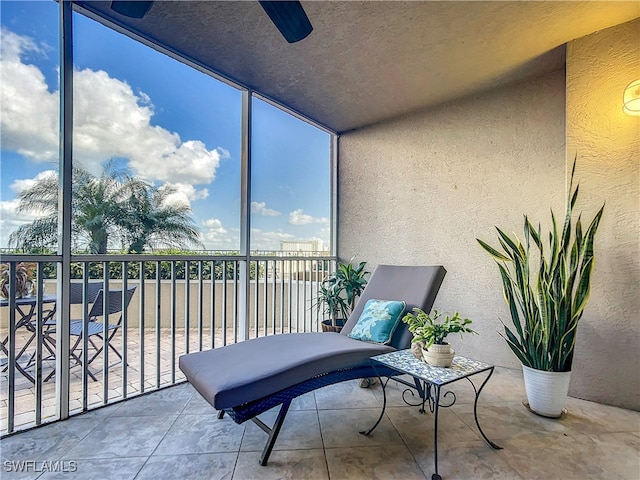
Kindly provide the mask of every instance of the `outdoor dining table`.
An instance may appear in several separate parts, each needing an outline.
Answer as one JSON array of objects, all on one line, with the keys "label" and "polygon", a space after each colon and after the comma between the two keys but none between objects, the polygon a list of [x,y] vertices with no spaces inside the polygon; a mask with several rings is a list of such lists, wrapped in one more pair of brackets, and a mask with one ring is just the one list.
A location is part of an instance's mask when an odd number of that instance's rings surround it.
[{"label": "outdoor dining table", "polygon": [[[15,356],[15,366],[18,371],[31,382],[36,383],[34,378],[19,362],[20,358],[27,350],[33,342],[37,334],[36,322],[37,314],[38,297],[35,295],[15,299],[15,333],[21,328],[25,328],[31,334],[27,341]],[[53,304],[52,308],[43,311],[43,315],[42,322],[49,320],[55,315],[57,297],[53,294],[42,294],[42,305],[49,304]],[[0,345],[0,350],[9,358],[9,352],[7,346],[9,339],[9,334],[7,334]],[[9,307],[10,303],[8,299],[0,299],[0,307]],[[43,343],[52,355],[55,354],[47,344]],[[11,317],[9,316],[8,322]]]}]

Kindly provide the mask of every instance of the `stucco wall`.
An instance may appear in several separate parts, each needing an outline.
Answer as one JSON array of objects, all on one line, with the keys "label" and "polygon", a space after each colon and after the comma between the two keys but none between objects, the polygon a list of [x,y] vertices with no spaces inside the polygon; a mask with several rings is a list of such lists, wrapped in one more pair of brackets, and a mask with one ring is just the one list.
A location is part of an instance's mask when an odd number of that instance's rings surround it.
[{"label": "stucco wall", "polygon": [[622,97],[625,86],[634,80],[640,79],[640,19],[572,41],[567,47],[567,157],[579,156],[583,211],[593,212],[606,201],[605,213],[599,230],[591,298],[580,325],[571,390],[572,394],[596,401],[640,409],[640,272],[640,117],[631,117],[622,112]]},{"label": "stucco wall", "polygon": [[543,232],[549,223],[549,207],[559,214],[563,213],[570,166],[577,152],[579,159],[576,177],[582,186],[578,208],[590,220],[604,200],[607,206],[598,236],[591,299],[580,325],[570,395],[640,411],[640,225],[640,118],[623,115],[621,108],[623,87],[640,76],[639,44],[640,20],[635,21],[576,40],[568,45],[567,72],[559,72],[364,129],[341,136],[339,146],[339,256],[346,260],[354,255],[373,266],[380,263],[443,264],[449,271],[434,307],[447,311],[457,310],[472,319],[480,335],[451,341],[460,353],[503,366],[519,368],[519,364],[497,332],[501,329],[499,318],[509,323],[509,314],[503,299],[497,267],[475,242],[476,236],[496,244],[493,225],[521,233],[523,213],[542,223]]},{"label": "stucco wall", "polygon": [[461,343],[458,336],[451,339],[457,352],[503,366],[519,368],[519,364],[498,333],[501,326],[499,318],[509,322],[509,313],[502,296],[497,266],[475,241],[477,237],[495,242],[495,224],[509,231],[521,231],[524,212],[544,223],[549,220],[549,207],[562,212],[565,194],[565,73],[561,72],[446,105],[439,108],[343,135],[339,142],[339,255],[347,259],[354,255],[373,266],[382,263],[409,264],[443,264],[448,272],[434,307],[449,312],[457,311],[473,320],[479,336],[467,336]]}]

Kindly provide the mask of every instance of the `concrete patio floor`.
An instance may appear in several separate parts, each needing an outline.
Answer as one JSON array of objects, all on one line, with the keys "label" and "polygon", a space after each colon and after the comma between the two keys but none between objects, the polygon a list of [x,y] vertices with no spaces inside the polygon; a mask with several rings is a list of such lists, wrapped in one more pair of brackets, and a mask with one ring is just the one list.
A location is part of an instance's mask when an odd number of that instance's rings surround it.
[{"label": "concrete patio floor", "polygon": [[[187,383],[102,408],[59,422],[4,438],[1,442],[3,479],[174,479],[403,479],[430,479],[433,472],[433,416],[403,403],[401,386],[390,381],[388,408],[382,422],[369,438],[357,432],[372,425],[380,412],[382,396],[380,385],[365,390],[352,381],[323,388],[299,398],[294,402],[267,466],[263,468],[257,463],[267,435],[251,422],[239,426],[226,416],[218,421],[215,412]],[[529,413],[522,405],[524,393],[520,371],[497,369],[482,393],[478,409],[480,422],[489,438],[505,449],[494,452],[482,439],[476,429],[473,414],[473,390],[466,381],[452,385],[458,401],[450,408],[440,408],[439,447],[439,471],[444,479],[574,479],[601,478],[634,480],[640,478],[640,413],[571,398],[568,403],[568,413],[559,420],[546,419]],[[271,410],[263,415],[270,422],[276,415]]]}]

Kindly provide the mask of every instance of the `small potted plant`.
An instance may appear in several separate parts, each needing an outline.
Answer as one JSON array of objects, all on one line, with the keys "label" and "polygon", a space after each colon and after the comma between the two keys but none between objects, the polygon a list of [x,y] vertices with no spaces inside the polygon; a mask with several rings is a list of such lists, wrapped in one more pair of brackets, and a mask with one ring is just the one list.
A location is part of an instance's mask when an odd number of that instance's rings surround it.
[{"label": "small potted plant", "polygon": [[367,283],[366,276],[370,273],[365,270],[366,262],[360,262],[356,267],[350,262],[345,264],[338,262],[336,270],[320,283],[315,307],[331,318],[322,322],[322,327],[323,331],[339,332],[351,313],[359,296],[361,295]]},{"label": "small potted plant", "polygon": [[462,319],[457,311],[451,316],[445,314],[445,321],[437,321],[444,314],[434,309],[431,315],[418,308],[414,308],[412,313],[407,313],[401,320],[409,325],[409,331],[413,334],[412,349],[414,356],[420,359],[419,352],[421,352],[424,360],[433,366],[450,367],[455,353],[453,349],[444,339],[451,333],[470,333],[477,334],[470,328],[471,320],[467,318]]},{"label": "small potted plant", "polygon": [[[17,299],[30,296],[33,292],[34,288],[33,280],[35,276],[36,264],[27,262],[21,262],[16,265],[15,280],[15,297]],[[2,264],[0,268],[0,296],[8,300],[11,289],[9,282],[10,270],[8,264]]]}]

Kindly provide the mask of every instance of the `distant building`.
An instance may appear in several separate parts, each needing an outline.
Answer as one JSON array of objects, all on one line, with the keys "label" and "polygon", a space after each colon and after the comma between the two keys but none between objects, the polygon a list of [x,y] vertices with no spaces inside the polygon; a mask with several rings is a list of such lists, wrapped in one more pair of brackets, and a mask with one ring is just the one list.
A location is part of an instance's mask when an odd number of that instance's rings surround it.
[{"label": "distant building", "polygon": [[300,240],[295,240],[291,241],[285,240],[280,241],[280,250],[286,252],[312,252],[318,254],[325,251],[324,245],[322,239],[315,239],[313,240],[308,240],[304,241]]},{"label": "distant building", "polygon": [[[321,280],[324,274],[323,267],[319,267],[317,260],[305,260],[302,258],[299,260],[293,260],[281,263],[283,271],[281,272],[279,263],[276,272],[270,270],[266,273],[270,279],[275,272],[276,278],[280,278],[283,274],[285,278],[300,279],[308,279]],[[315,239],[313,240],[306,240],[280,241],[280,254],[284,256],[306,257],[311,256],[329,256],[329,251],[327,247],[325,250],[324,243],[321,239]]]}]

